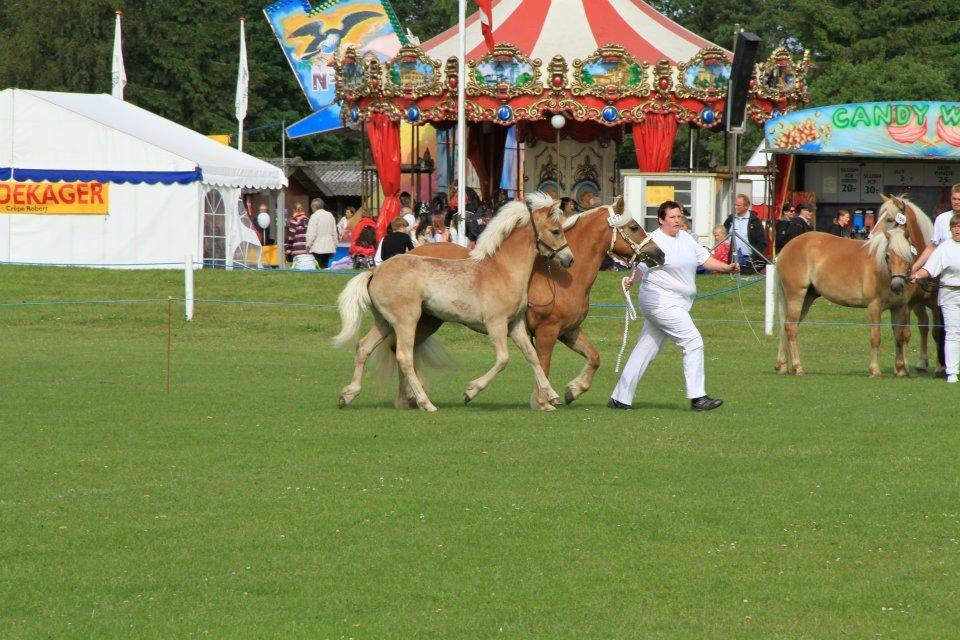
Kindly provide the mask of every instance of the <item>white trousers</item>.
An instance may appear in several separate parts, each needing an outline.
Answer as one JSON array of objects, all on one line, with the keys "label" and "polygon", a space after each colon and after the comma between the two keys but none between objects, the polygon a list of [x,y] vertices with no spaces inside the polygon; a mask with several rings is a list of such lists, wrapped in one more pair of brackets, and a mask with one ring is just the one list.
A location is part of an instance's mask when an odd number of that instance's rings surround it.
[{"label": "white trousers", "polygon": [[705,395],[704,344],[701,336],[687,310],[679,306],[662,306],[655,308],[641,308],[645,321],[636,345],[628,360],[612,395],[614,399],[621,403],[632,404],[638,383],[649,365],[659,353],[667,337],[679,346],[683,354],[683,365],[687,398],[697,398]]},{"label": "white trousers", "polygon": [[947,375],[957,375],[960,367],[960,305],[956,304],[948,304],[941,306],[945,331],[945,364]]}]

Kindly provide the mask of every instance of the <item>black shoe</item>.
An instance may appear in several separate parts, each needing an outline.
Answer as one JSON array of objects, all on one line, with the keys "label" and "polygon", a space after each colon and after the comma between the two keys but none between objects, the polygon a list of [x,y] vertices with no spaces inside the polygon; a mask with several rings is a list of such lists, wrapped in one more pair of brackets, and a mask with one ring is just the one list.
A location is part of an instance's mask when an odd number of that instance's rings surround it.
[{"label": "black shoe", "polygon": [[938,368],[935,373],[935,378],[942,379],[948,378],[947,377],[947,373],[945,368]]},{"label": "black shoe", "polygon": [[723,400],[710,398],[711,397],[705,395],[699,398],[691,399],[691,408],[696,411],[709,411],[717,408],[723,404]]},{"label": "black shoe", "polygon": [[632,405],[622,403],[612,398],[608,402],[606,406],[611,409],[632,410]]}]

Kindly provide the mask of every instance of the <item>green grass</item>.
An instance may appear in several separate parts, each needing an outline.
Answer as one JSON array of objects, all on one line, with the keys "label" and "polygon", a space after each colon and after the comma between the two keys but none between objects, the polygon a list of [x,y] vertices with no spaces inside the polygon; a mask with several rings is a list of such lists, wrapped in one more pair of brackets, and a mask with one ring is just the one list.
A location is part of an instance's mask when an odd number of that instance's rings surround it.
[{"label": "green grass", "polygon": [[[515,348],[506,371],[470,406],[460,404],[462,388],[493,362],[484,337],[453,326],[439,333],[460,367],[434,377],[428,388],[438,414],[394,411],[392,390],[369,386],[348,409],[336,410],[338,391],[349,380],[353,354],[328,348],[339,319],[331,308],[198,302],[195,321],[183,322],[181,303],[174,302],[173,390],[165,394],[167,296],[182,295],[182,274],[0,267],[0,323],[4,330],[0,400],[0,638],[532,638],[944,638],[960,629],[960,489],[957,390],[927,376],[894,380],[891,332],[884,330],[883,380],[867,379],[868,337],[864,327],[812,325],[800,329],[807,378],[774,374],[775,338],[750,333],[736,293],[705,299],[694,310],[707,344],[708,392],[727,401],[718,412],[693,414],[684,398],[678,349],[668,345],[640,384],[634,413],[608,411],[603,406],[617,378],[612,369],[623,325],[619,309],[596,308],[586,327],[604,359],[593,390],[572,406],[544,415],[526,409],[533,376]],[[198,272],[196,293],[201,299],[333,304],[345,277],[313,274],[230,273]],[[551,377],[558,391],[580,370],[580,359],[560,345]],[[810,320],[863,323],[866,313],[817,303]],[[144,304],[16,306],[11,301],[161,299]],[[601,273],[593,302],[618,302],[618,277]],[[762,318],[762,285],[742,290],[746,316]],[[701,278],[701,292],[728,287],[728,277]]]}]

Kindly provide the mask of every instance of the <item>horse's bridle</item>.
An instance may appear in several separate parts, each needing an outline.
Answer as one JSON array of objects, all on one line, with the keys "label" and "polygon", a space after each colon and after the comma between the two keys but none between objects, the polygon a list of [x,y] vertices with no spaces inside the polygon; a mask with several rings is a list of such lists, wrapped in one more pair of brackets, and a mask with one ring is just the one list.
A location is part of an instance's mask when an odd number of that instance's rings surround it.
[{"label": "horse's bridle", "polygon": [[558,254],[569,246],[567,242],[556,248],[552,247],[544,241],[541,237],[535,221],[534,212],[530,211],[530,223],[535,235],[536,242],[535,246],[539,249],[541,247],[545,248],[548,253],[549,254],[541,253],[547,260],[553,260]]},{"label": "horse's bridle", "polygon": [[620,218],[613,214],[612,208],[608,207],[610,214],[608,218],[608,224],[611,228],[611,241],[606,254],[612,258],[614,255],[614,249],[618,236],[630,247],[632,254],[630,261],[630,266],[633,266],[643,254],[642,251],[644,247],[652,241],[652,236],[648,235],[638,244],[624,232],[622,227],[616,226],[616,221]]}]

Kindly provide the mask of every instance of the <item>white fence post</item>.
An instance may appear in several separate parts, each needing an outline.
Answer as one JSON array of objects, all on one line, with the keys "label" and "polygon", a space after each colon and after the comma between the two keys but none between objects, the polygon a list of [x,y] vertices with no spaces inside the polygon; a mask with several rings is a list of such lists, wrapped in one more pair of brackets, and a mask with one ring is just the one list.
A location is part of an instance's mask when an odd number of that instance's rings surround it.
[{"label": "white fence post", "polygon": [[184,281],[185,291],[184,295],[185,305],[185,316],[187,321],[192,320],[194,311],[194,304],[193,257],[190,255],[186,255],[184,265]]},{"label": "white fence post", "polygon": [[777,285],[777,278],[776,265],[773,263],[767,265],[765,272],[766,279],[765,284],[765,335],[773,335],[773,329],[775,313],[775,288]]}]

